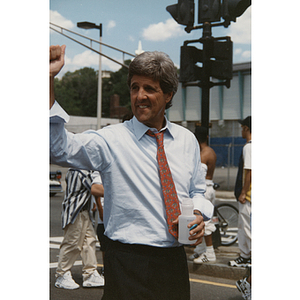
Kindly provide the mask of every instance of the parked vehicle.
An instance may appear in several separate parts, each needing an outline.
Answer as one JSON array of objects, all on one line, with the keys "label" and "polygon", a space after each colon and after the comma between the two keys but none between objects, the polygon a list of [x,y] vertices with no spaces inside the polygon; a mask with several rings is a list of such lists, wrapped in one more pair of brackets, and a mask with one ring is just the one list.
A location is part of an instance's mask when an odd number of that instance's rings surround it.
[{"label": "parked vehicle", "polygon": [[61,179],[62,175],[61,171],[57,170],[58,171],[50,171],[50,187],[49,189],[50,193],[50,197],[54,196],[57,193],[62,193],[63,191],[63,189],[61,183]]}]

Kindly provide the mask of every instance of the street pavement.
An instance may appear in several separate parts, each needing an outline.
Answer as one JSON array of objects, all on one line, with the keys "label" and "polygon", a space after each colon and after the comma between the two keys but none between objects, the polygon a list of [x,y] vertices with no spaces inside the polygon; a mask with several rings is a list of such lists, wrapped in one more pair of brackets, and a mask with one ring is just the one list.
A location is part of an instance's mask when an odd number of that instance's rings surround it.
[{"label": "street pavement", "polygon": [[[239,253],[238,243],[228,247],[222,246],[215,250],[217,261],[214,263],[203,264],[199,265],[188,260],[191,284],[191,299],[218,299],[222,300],[229,299],[234,300],[242,299],[241,295],[235,287],[235,281],[244,277],[247,271],[245,268],[228,266],[228,262],[238,257]],[[81,286],[79,290],[73,291],[58,289],[54,287],[55,279],[55,272],[57,265],[59,250],[59,246],[62,240],[63,232],[61,228],[61,205],[64,194],[58,194],[50,199],[50,288],[50,300],[57,300],[62,299],[66,300],[75,297],[77,299],[86,299],[86,290],[89,290],[88,294],[90,298],[94,298],[101,299],[103,288],[82,288],[82,281],[81,272],[82,264],[80,255],[72,268],[72,274],[76,282]],[[220,190],[216,191],[216,197],[219,202],[226,201],[236,206],[236,202],[232,191]],[[209,293],[210,296],[201,298],[195,290],[199,289],[199,285],[204,285],[207,289],[210,282],[214,282],[211,286],[212,289]],[[102,256],[98,244],[96,253],[99,270],[103,265]],[[53,170],[59,169],[63,172],[62,181],[62,185],[65,190],[64,179],[67,168],[58,167],[52,165],[50,169]],[[189,246],[185,246],[187,257],[193,253],[193,248]],[[215,286],[225,289],[217,295],[215,295],[216,291]],[[227,172],[220,168],[218,174]],[[223,186],[228,184],[226,178],[223,182]],[[203,281],[203,276],[209,278]],[[223,296],[228,292],[228,296]],[[203,291],[203,287],[200,289]]]},{"label": "street pavement", "polygon": [[[229,272],[225,273],[224,268],[233,269],[224,265],[231,256],[231,250],[228,251],[227,258],[224,255],[225,251],[222,250],[223,254],[217,250],[217,263],[209,265],[195,265],[189,261],[191,294],[191,300],[242,300],[241,294],[237,289],[235,285],[236,279],[233,279],[234,276]],[[49,299],[54,300],[68,300],[81,299],[86,300],[87,298],[100,300],[103,294],[103,288],[83,288],[82,285],[83,282],[81,273],[82,271],[82,262],[79,256],[71,270],[73,278],[80,286],[80,288],[75,290],[67,290],[55,288],[55,273],[59,251],[59,246],[63,236],[59,237],[50,237],[50,259],[53,263],[50,263],[50,270],[49,291],[50,295]],[[101,253],[99,249],[99,245],[97,245],[96,253],[98,264],[98,272],[103,265]],[[187,254],[192,252],[192,248],[186,248]],[[243,277],[238,277],[239,279]]]}]

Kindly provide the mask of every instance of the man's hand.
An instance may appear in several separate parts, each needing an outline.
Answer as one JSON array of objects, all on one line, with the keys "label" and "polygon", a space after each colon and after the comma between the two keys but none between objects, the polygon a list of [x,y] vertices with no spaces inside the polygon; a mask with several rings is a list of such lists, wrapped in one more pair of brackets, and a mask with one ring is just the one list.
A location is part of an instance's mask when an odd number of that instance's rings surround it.
[{"label": "man's hand", "polygon": [[[197,224],[197,227],[196,227],[189,232],[190,235],[189,240],[195,240],[197,241],[193,244],[191,244],[191,246],[195,246],[201,243],[204,235],[205,224],[201,215],[195,215],[195,220],[190,223],[189,223],[187,227],[190,228],[195,224]],[[179,223],[179,219],[177,218],[173,223],[173,224],[177,224]]]},{"label": "man's hand", "polygon": [[50,94],[49,98],[50,110],[53,105],[55,101],[54,88],[54,78],[60,71],[64,65],[64,58],[66,46],[64,45],[60,46],[59,45],[55,46],[50,46],[50,56],[49,60],[50,64],[49,70],[50,82],[50,86],[49,88]]},{"label": "man's hand", "polygon": [[241,204],[245,204],[246,202],[246,193],[241,193],[238,199],[238,200]]},{"label": "man's hand", "polygon": [[240,195],[238,199],[238,200],[241,204],[245,204],[246,202],[246,197],[247,191],[251,190],[250,189],[251,181],[251,176],[252,174],[251,169],[245,169],[245,178],[243,187]]},{"label": "man's hand", "polygon": [[49,59],[50,63],[50,67],[49,69],[50,73],[50,77],[54,78],[57,75],[64,65],[64,58],[66,46],[64,45],[61,46],[57,45],[55,46],[50,46],[50,57]]}]

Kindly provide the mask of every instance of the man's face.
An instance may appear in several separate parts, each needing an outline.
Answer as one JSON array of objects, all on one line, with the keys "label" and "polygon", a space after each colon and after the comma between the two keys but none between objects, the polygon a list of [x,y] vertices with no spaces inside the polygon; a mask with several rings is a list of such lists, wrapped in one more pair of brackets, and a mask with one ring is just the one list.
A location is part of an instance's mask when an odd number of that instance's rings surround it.
[{"label": "man's face", "polygon": [[244,125],[241,126],[242,130],[242,138],[246,138],[248,129],[248,127]]},{"label": "man's face", "polygon": [[168,93],[164,94],[160,87],[159,81],[153,81],[150,77],[134,75],[131,80],[130,90],[132,111],[138,121],[149,127],[159,130],[163,127],[165,107],[172,97],[172,93]]}]

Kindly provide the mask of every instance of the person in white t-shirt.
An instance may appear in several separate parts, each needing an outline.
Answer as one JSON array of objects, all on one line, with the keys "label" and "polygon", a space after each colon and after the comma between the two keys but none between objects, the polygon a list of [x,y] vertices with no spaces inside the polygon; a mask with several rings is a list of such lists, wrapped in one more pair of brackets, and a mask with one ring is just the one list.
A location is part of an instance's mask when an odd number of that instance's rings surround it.
[{"label": "person in white t-shirt", "polygon": [[238,237],[240,253],[240,256],[236,259],[228,262],[230,266],[238,266],[245,267],[251,264],[251,182],[252,178],[251,165],[251,116],[249,116],[243,120],[239,121],[241,125],[242,129],[242,137],[246,139],[246,143],[243,148],[242,154],[240,158],[239,167],[235,188],[235,195],[239,203]]}]

